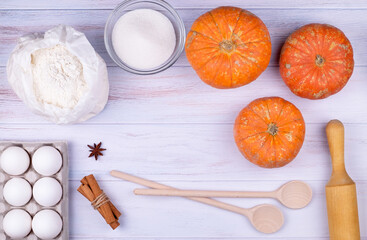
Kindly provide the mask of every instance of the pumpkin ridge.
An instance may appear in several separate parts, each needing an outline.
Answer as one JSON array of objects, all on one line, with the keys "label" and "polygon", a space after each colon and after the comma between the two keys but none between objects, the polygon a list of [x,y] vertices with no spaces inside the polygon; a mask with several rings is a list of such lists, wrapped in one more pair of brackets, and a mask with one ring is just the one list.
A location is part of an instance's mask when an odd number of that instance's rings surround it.
[{"label": "pumpkin ridge", "polygon": [[[216,68],[216,71],[214,77],[212,78],[214,81],[214,83],[220,71],[220,68]],[[222,64],[224,59],[222,58],[224,58],[223,54],[220,54],[218,57],[219,61],[218,59],[218,63],[217,61],[218,64],[220,59],[220,64]]]},{"label": "pumpkin ridge", "polygon": [[284,137],[280,134],[276,136],[278,137],[277,138],[284,148],[285,147],[288,151],[292,149],[291,148],[287,146],[289,145],[285,144],[285,143],[282,138]]},{"label": "pumpkin ridge", "polygon": [[290,121],[289,121],[278,126],[278,128],[281,128],[291,123],[298,121],[302,121],[304,119],[300,118],[296,118],[298,119],[294,119]]},{"label": "pumpkin ridge", "polygon": [[199,71],[200,70],[204,67],[210,62],[216,59],[217,60],[220,55],[220,53],[218,52],[214,54],[214,56],[209,59],[208,58],[208,62],[207,60],[203,65],[196,69],[193,67],[195,71]]},{"label": "pumpkin ridge", "polygon": [[[280,111],[275,121],[276,122],[278,122],[281,115],[282,115],[285,104],[282,100],[282,106]],[[278,124],[278,130],[280,126]]]},{"label": "pumpkin ridge", "polygon": [[238,139],[239,142],[241,142],[248,139],[249,138],[256,136],[260,134],[264,134],[268,133],[265,131],[263,132],[259,132],[251,135],[244,138]]},{"label": "pumpkin ridge", "polygon": [[266,139],[265,140],[257,151],[258,153],[261,149],[262,151],[262,149],[266,144],[269,139],[270,139],[271,135],[269,133],[267,136],[266,134]]},{"label": "pumpkin ridge", "polygon": [[[229,29],[230,24],[229,26],[226,16],[227,15],[223,15],[223,18],[225,23],[228,27]],[[233,31],[232,29],[231,34],[232,36]],[[228,39],[231,40],[231,38]],[[237,24],[237,21],[236,22]]]},{"label": "pumpkin ridge", "polygon": [[218,24],[215,19],[211,11],[208,12],[212,19],[215,25],[216,26],[219,33],[222,37],[223,40],[225,38],[220,29],[219,28]]},{"label": "pumpkin ridge", "polygon": [[262,25],[262,22],[260,21],[258,21],[254,26],[247,31],[241,34],[241,36],[240,36],[236,33],[234,32],[238,38],[241,42],[242,43],[247,43],[243,41],[242,38],[245,38],[248,33],[249,35],[249,33],[257,28]]},{"label": "pumpkin ridge", "polygon": [[230,40],[232,40],[233,35],[236,29],[242,13],[243,11],[243,10],[242,8],[239,12],[236,23],[235,24],[234,28],[233,28],[231,33]]},{"label": "pumpkin ridge", "polygon": [[269,117],[269,120],[272,122],[269,124],[274,124],[277,129],[278,127],[275,121],[272,121],[270,112],[269,108],[268,101],[264,102],[266,103],[267,113]]},{"label": "pumpkin ridge", "polygon": [[[312,67],[311,68],[311,69],[301,76],[296,78],[295,77],[296,81],[295,85],[292,90],[293,91],[297,90],[303,86],[304,83],[305,85],[306,80],[309,80],[305,77],[308,76],[312,71],[313,73],[316,69]],[[301,81],[299,80],[302,79]],[[293,74],[294,76],[294,73]]]},{"label": "pumpkin ridge", "polygon": [[263,70],[262,69],[259,65],[258,67],[258,64],[254,64],[256,63],[250,60],[240,52],[238,51],[236,51],[236,54],[243,59],[244,59],[246,63],[250,65],[255,65],[259,70]]},{"label": "pumpkin ridge", "polygon": [[323,33],[322,35],[323,35],[322,39],[321,48],[323,51],[323,57],[326,59],[328,59],[328,54],[325,54],[325,50],[323,49],[325,49],[325,45],[326,31],[325,29],[321,28],[321,29]]},{"label": "pumpkin ridge", "polygon": [[[304,70],[304,68],[300,68],[298,69],[292,73],[290,74],[294,75],[298,74],[300,71]],[[300,64],[298,65],[292,65],[291,63],[291,66],[298,67],[300,66]],[[313,65],[314,64],[310,62],[309,65]],[[311,69],[306,75],[312,71],[312,69]],[[310,67],[312,68],[312,66]]]},{"label": "pumpkin ridge", "polygon": [[[314,64],[310,61],[304,61],[306,62],[301,62],[294,64],[290,63],[286,63],[286,64],[290,64],[292,68],[293,67],[297,67],[307,65],[312,65]],[[298,72],[298,70],[295,72],[293,73],[296,73]],[[297,57],[292,57],[295,58]]]},{"label": "pumpkin ridge", "polygon": [[266,125],[267,127],[268,123],[264,120],[266,119],[264,119],[250,107],[249,106],[249,110],[253,112],[257,117],[263,121]]},{"label": "pumpkin ridge", "polygon": [[251,44],[262,43],[266,43],[270,41],[264,41],[258,40],[260,41],[253,41],[237,44],[236,45],[240,47],[243,46],[245,46]]},{"label": "pumpkin ridge", "polygon": [[[274,151],[275,150],[271,147],[270,146],[267,150],[266,148],[265,156],[268,156],[266,160],[269,161],[270,158],[271,160],[271,155],[269,156],[270,151]],[[274,138],[275,137],[270,135],[270,134],[269,135],[268,134],[269,138],[273,138],[271,140],[273,143]],[[273,162],[275,161],[270,161]],[[275,157],[275,154],[274,155]]]},{"label": "pumpkin ridge", "polygon": [[[268,149],[272,149],[274,153],[274,159],[276,162],[277,158],[276,160],[277,156],[276,158],[277,154],[277,148],[275,147],[271,148]],[[272,144],[275,144],[275,137],[277,136],[272,136]],[[279,139],[278,136],[277,139]]]},{"label": "pumpkin ridge", "polygon": [[[345,84],[344,78],[342,77],[340,77],[337,79],[338,83],[343,84]],[[342,76],[342,74],[334,68],[330,66],[329,67],[329,68],[335,70],[335,72],[336,72],[340,75],[338,76]],[[333,76],[331,76],[331,72],[329,71],[327,71],[328,75],[330,78],[327,78],[327,80],[331,78],[333,78]],[[337,93],[338,92],[343,88],[338,87],[337,89]]]},{"label": "pumpkin ridge", "polygon": [[231,58],[230,60],[229,56],[227,56],[227,61],[229,62],[230,68],[229,67],[230,71],[230,84],[231,82],[230,86],[232,89],[233,85],[233,68]]},{"label": "pumpkin ridge", "polygon": [[[215,37],[216,34],[214,30],[210,27],[206,21],[203,21],[202,24],[205,25],[209,30],[210,28],[210,30],[214,35]],[[216,40],[213,38],[213,40],[217,43],[218,43],[220,39]],[[207,35],[200,32],[193,30],[194,31],[202,34],[203,35]],[[220,37],[221,36],[223,35],[219,33]],[[216,25],[215,21],[214,24]]]},{"label": "pumpkin ridge", "polygon": [[[289,47],[299,51],[300,53],[304,54],[304,57],[308,57],[313,54],[311,53],[309,53],[296,47],[292,44],[287,41],[286,40],[287,47]],[[294,55],[295,54],[292,54],[292,58]]]},{"label": "pumpkin ridge", "polygon": [[[191,53],[195,52],[209,49],[213,49],[213,51],[217,48],[214,47],[202,47],[204,48],[190,50],[186,50],[186,52],[190,52]],[[214,52],[213,52],[214,54],[216,53]]]},{"label": "pumpkin ridge", "polygon": [[209,39],[210,40],[212,40],[215,44],[219,44],[218,43],[216,40],[209,36],[203,33],[195,31],[192,31],[192,32],[202,36]]},{"label": "pumpkin ridge", "polygon": [[[333,70],[340,76],[342,76],[342,73],[338,71],[338,70],[331,66],[328,66],[329,68]],[[340,77],[337,79],[338,83],[344,84],[345,83],[343,78],[341,77]],[[324,71],[327,72],[327,73],[330,78],[327,79],[328,81],[331,77],[332,80],[333,78],[333,76],[331,76],[331,71]]]},{"label": "pumpkin ridge", "polygon": [[[291,132],[285,131],[278,131],[284,134],[291,134]],[[292,133],[292,137],[294,137],[301,141],[303,140],[301,139],[296,135],[293,135]]]},{"label": "pumpkin ridge", "polygon": [[334,58],[330,57],[329,59],[328,57],[328,62],[330,62],[341,61],[339,60],[345,61],[345,57],[338,57]]}]

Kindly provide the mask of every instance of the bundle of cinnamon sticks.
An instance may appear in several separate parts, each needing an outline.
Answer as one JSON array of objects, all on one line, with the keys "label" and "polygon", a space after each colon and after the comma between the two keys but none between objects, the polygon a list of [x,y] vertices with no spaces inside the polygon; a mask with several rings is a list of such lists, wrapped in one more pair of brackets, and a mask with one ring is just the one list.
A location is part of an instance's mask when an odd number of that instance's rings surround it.
[{"label": "bundle of cinnamon sticks", "polygon": [[81,180],[81,184],[77,190],[86,198],[91,202],[93,207],[102,215],[106,222],[106,223],[110,225],[112,229],[116,229],[120,225],[118,220],[121,214],[115,206],[110,202],[108,198],[103,192],[99,186],[94,176],[92,175],[88,175]]}]

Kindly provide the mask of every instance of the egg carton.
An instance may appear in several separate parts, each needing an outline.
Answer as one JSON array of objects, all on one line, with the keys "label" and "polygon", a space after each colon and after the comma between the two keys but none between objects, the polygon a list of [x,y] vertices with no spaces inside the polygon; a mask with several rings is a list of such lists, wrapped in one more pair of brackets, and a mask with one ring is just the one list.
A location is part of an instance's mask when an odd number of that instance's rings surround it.
[{"label": "egg carton", "polygon": [[[7,147],[14,146],[18,146],[24,148],[30,156],[32,164],[32,158],[35,151],[42,146],[51,146],[57,149],[61,153],[63,162],[62,163],[62,167],[57,174],[50,176],[58,180],[62,187],[63,193],[61,200],[56,206],[50,207],[45,207],[40,205],[32,198],[25,206],[19,207],[15,207],[8,204],[3,197],[3,188],[6,182],[13,177],[21,177],[25,179],[33,186],[36,181],[44,176],[41,175],[34,170],[31,163],[28,170],[23,175],[13,176],[9,175],[0,168],[0,236],[0,240],[10,240],[11,238],[4,233],[2,226],[2,221],[7,212],[13,209],[21,209],[26,210],[32,217],[39,211],[45,209],[51,209],[56,211],[61,217],[63,221],[63,228],[60,234],[54,239],[59,240],[68,240],[68,201],[68,153],[67,142],[62,142],[59,141],[55,142],[0,142],[0,155]],[[25,239],[28,240],[34,240],[39,239],[32,231]]]}]

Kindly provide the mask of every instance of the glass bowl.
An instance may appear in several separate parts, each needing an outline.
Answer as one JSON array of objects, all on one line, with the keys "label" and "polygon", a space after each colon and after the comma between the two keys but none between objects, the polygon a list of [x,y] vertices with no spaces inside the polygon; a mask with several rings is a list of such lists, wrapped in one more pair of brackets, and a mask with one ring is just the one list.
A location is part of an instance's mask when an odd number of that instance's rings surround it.
[{"label": "glass bowl", "polygon": [[[118,66],[127,71],[133,73],[137,74],[144,75],[152,74],[160,72],[168,68],[174,64],[179,57],[182,52],[184,48],[186,35],[185,27],[183,22],[181,18],[171,5],[162,0],[126,0],[117,6],[110,15],[108,19],[105,27],[104,38],[106,48],[108,53],[113,60]],[[164,63],[157,67],[152,69],[140,69],[134,68],[128,65],[121,60],[117,55],[113,47],[112,40],[112,35],[113,29],[115,24],[121,16],[128,12],[137,9],[150,9],[155,10],[161,13],[167,17],[171,22],[174,28],[175,33],[176,37],[176,45],[174,50],[171,56]]]}]

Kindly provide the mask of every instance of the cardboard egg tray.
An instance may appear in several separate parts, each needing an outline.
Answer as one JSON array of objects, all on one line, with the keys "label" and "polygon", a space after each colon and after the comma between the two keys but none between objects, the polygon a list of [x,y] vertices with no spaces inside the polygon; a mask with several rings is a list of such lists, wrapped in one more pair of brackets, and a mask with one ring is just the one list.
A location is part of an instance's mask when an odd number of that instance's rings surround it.
[{"label": "cardboard egg tray", "polygon": [[[45,209],[51,209],[56,211],[61,217],[63,221],[63,228],[60,234],[54,239],[59,240],[65,240],[69,239],[68,234],[68,151],[66,142],[0,142],[0,156],[7,147],[14,146],[18,146],[24,148],[29,153],[31,161],[30,167],[24,174],[16,176],[11,176],[6,173],[0,168],[0,236],[0,240],[10,240],[11,238],[4,233],[2,226],[3,219],[7,212],[13,209],[22,209],[28,212],[32,218],[39,211]],[[13,177],[20,177],[25,179],[33,186],[37,180],[43,177],[34,170],[32,166],[32,160],[33,154],[39,147],[48,145],[55,147],[62,154],[63,164],[59,172],[52,176],[54,178],[60,182],[63,190],[63,194],[61,200],[56,206],[50,207],[44,207],[40,205],[33,198],[25,206],[19,207],[15,207],[8,204],[3,197],[3,188],[6,182]],[[40,239],[32,232],[24,239],[31,240]]]}]

